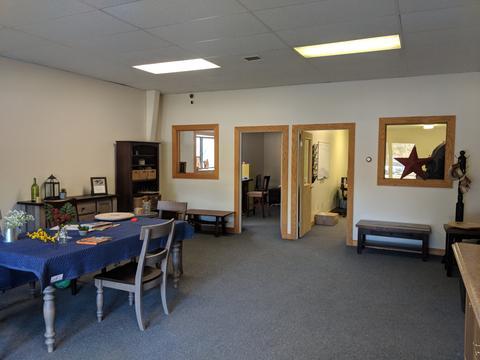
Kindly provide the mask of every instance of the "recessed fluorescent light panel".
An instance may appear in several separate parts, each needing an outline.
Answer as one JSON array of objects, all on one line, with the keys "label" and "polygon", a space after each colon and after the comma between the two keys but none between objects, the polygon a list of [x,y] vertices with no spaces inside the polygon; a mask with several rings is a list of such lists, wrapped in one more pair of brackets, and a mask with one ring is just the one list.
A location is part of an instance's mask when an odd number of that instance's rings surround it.
[{"label": "recessed fluorescent light panel", "polygon": [[388,50],[399,49],[401,48],[400,36],[398,35],[393,35],[369,38],[347,41],[328,43],[309,46],[297,47],[293,48],[304,57],[307,58],[322,57],[340,55],[371,52]]},{"label": "recessed fluorescent light panel", "polygon": [[183,72],[201,70],[218,68],[221,67],[204,59],[198,58],[200,59],[195,59],[176,61],[159,63],[140,65],[133,66],[134,68],[155,74],[161,74]]}]

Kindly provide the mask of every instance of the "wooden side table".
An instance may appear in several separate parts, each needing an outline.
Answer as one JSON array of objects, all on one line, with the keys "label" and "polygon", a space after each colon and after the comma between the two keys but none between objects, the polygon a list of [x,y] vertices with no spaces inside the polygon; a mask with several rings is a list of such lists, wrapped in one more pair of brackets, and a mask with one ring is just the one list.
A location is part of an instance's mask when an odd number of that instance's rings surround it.
[{"label": "wooden side table", "polygon": [[446,233],[445,250],[445,254],[443,259],[447,275],[449,277],[451,276],[453,267],[455,264],[455,260],[452,248],[452,245],[457,242],[461,242],[465,239],[475,239],[480,240],[480,228],[476,228],[468,229],[455,227],[449,224],[444,224],[444,228]]}]

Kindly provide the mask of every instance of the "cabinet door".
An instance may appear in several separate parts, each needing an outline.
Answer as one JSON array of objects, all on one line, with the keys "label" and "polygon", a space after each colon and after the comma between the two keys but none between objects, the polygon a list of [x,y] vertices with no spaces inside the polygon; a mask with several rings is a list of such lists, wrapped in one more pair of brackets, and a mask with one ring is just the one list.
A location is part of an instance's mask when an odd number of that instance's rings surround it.
[{"label": "cabinet door", "polygon": [[97,213],[108,213],[113,211],[112,206],[112,202],[109,200],[101,200],[97,201]]},{"label": "cabinet door", "polygon": [[77,203],[78,215],[80,216],[90,214],[95,214],[96,212],[96,205],[95,201],[83,201]]}]

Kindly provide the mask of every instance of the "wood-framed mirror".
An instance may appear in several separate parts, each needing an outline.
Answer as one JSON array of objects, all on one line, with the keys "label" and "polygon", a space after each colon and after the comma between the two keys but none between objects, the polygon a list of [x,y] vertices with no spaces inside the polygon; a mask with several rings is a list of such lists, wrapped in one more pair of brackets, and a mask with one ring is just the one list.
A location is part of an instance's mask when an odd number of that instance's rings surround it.
[{"label": "wood-framed mirror", "polygon": [[456,116],[451,115],[447,116],[428,116],[383,118],[379,119],[378,163],[377,174],[377,185],[428,187],[452,187],[452,181],[448,173],[453,161],[454,155],[455,127]]},{"label": "wood-framed mirror", "polygon": [[196,125],[172,125],[172,174],[173,178],[206,179],[219,179],[219,128],[218,124],[200,124]]}]

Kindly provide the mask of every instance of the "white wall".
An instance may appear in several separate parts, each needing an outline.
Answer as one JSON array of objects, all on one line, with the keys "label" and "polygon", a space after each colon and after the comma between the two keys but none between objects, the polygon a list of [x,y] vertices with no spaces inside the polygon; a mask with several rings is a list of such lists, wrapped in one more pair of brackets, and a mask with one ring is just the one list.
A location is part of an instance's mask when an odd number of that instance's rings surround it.
[{"label": "white wall", "polygon": [[[378,130],[378,117],[426,115],[457,115],[455,152],[465,149],[470,156],[470,175],[473,180],[472,190],[466,196],[465,212],[467,220],[480,219],[480,168],[479,164],[480,146],[478,139],[480,128],[480,73],[465,73],[407,78],[306,85],[231,91],[196,93],[194,106],[190,104],[188,94],[168,95],[164,96],[160,127],[163,155],[162,193],[166,199],[176,199],[189,202],[189,206],[222,209],[234,209],[234,168],[234,126],[277,124],[302,124],[352,122],[357,123],[356,136],[354,222],[363,218],[427,223],[433,225],[432,247],[441,248],[445,245],[442,224],[453,219],[456,199],[456,189],[419,188],[376,186]],[[220,180],[171,179],[171,124],[220,123]],[[371,156],[375,159],[370,164],[365,161],[366,156]]]},{"label": "white wall", "polygon": [[114,161],[114,141],[119,140],[145,140],[145,92],[126,87],[43,67],[0,58],[0,208],[4,214],[13,207],[17,200],[29,200],[33,176],[42,183],[51,173],[57,176],[70,195],[75,195],[90,192],[90,176],[107,176],[109,192],[115,192]]},{"label": "white wall", "polygon": [[312,211],[312,222],[314,219],[314,215],[320,212],[329,211],[337,207],[337,193],[339,189],[342,177],[346,177],[348,168],[348,130],[323,130],[321,131],[309,131],[312,135],[313,140],[312,143],[315,144],[321,142],[330,144],[330,171],[329,176],[325,179],[315,181],[312,185],[311,197]]},{"label": "white wall", "polygon": [[263,175],[271,175],[269,186],[271,188],[278,187],[281,183],[281,142],[282,138],[281,133],[264,133],[264,170]]},{"label": "white wall", "polygon": [[[254,179],[253,186],[255,185],[255,177],[259,174],[264,174],[264,133],[246,133],[242,135],[242,150],[241,161],[250,164],[250,178]],[[250,188],[252,185],[250,183]]]}]

